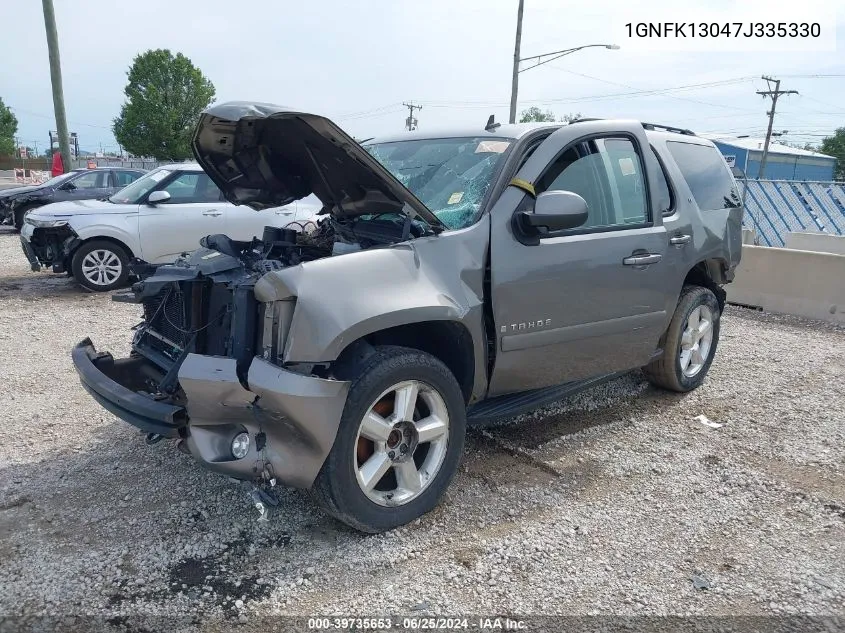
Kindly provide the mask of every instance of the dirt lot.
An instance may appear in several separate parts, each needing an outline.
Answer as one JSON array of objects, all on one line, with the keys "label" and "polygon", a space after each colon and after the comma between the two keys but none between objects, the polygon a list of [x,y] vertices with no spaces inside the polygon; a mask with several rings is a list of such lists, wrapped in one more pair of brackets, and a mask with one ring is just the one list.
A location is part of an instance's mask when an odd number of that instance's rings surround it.
[{"label": "dirt lot", "polygon": [[[97,614],[119,619],[127,616],[190,615],[199,629],[249,622],[264,614],[478,614],[845,614],[845,331],[831,326],[730,308],[725,315],[719,352],[704,387],[685,396],[656,391],[637,372],[520,420],[470,433],[462,469],[442,506],[413,525],[379,536],[362,536],[321,515],[303,491],[281,491],[281,510],[270,524],[259,524],[241,488],[224,478],[203,471],[167,441],[148,448],[137,431],[106,413],[81,389],[69,358],[72,345],[89,335],[99,348],[125,354],[139,309],[88,293],[63,276],[30,273],[15,234],[0,228],[0,595],[0,615]],[[723,426],[713,429],[694,419],[701,414]]]}]

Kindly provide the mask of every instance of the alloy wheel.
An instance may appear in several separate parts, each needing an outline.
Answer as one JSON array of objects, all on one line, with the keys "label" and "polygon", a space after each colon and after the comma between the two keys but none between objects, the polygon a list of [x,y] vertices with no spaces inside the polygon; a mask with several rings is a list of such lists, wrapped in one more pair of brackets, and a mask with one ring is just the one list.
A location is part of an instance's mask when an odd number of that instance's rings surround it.
[{"label": "alloy wheel", "polygon": [[86,254],[81,263],[81,270],[83,275],[87,281],[94,285],[101,286],[107,286],[116,282],[120,277],[123,271],[123,266],[121,261],[117,254],[109,250],[103,249],[96,249]]},{"label": "alloy wheel", "polygon": [[432,387],[420,381],[411,380],[395,384],[381,394],[370,407],[360,423],[354,449],[355,474],[359,487],[370,500],[381,506],[397,506],[406,504],[418,497],[435,478],[447,454],[449,431],[449,414],[443,397]]},{"label": "alloy wheel", "polygon": [[707,305],[698,305],[689,315],[682,335],[679,356],[680,367],[685,376],[691,378],[700,372],[708,360],[713,340],[713,313]]}]

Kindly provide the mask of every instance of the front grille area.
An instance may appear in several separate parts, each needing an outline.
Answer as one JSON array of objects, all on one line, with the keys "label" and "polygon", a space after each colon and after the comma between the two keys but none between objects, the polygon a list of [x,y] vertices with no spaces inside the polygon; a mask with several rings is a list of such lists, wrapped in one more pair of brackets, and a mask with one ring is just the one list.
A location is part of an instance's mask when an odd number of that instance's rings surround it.
[{"label": "front grille area", "polygon": [[143,300],[144,320],[134,345],[139,352],[153,352],[150,358],[164,365],[177,361],[184,351],[201,354],[225,356],[230,354],[230,334],[232,303],[232,293],[226,284],[205,280],[168,284],[158,295]]},{"label": "front grille area", "polygon": [[171,360],[175,360],[190,342],[191,334],[189,315],[190,301],[187,293],[183,291],[180,285],[174,284],[157,295],[144,301],[144,319],[148,326],[144,336],[144,343],[161,353]]}]

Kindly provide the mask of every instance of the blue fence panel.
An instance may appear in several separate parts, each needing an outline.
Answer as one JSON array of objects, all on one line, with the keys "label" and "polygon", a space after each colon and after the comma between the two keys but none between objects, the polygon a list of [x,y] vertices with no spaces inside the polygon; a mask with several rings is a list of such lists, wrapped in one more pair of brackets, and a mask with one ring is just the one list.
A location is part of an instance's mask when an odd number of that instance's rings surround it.
[{"label": "blue fence panel", "polygon": [[754,228],[760,239],[760,243],[770,246],[784,246],[787,232],[821,232],[838,235],[845,235],[845,183],[823,182],[811,182],[788,180],[739,180],[740,188],[745,197],[745,223],[747,228]]}]

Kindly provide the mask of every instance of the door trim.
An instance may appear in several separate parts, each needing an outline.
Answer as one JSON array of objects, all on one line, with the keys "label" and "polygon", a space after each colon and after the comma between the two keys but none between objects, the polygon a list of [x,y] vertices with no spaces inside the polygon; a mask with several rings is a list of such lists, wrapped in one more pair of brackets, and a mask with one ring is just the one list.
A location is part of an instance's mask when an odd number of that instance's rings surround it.
[{"label": "door trim", "polygon": [[[500,345],[503,352],[514,351],[563,343],[613,334],[625,331],[634,332],[643,329],[649,329],[665,322],[666,316],[666,310],[646,313],[589,323],[579,324],[550,329],[502,336]],[[526,327],[526,324],[517,324],[521,326]]]}]

